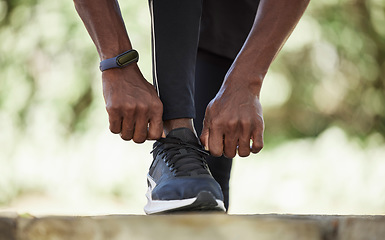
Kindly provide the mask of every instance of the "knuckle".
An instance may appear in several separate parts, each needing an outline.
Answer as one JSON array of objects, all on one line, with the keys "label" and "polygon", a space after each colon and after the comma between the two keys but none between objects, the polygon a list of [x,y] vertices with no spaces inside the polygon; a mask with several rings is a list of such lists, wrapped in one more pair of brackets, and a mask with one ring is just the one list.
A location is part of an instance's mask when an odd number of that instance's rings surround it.
[{"label": "knuckle", "polygon": [[146,112],[148,110],[148,106],[147,105],[142,103],[138,103],[136,106],[136,110],[139,112]]},{"label": "knuckle", "polygon": [[133,130],[133,126],[128,125],[128,128],[127,126],[122,129],[121,133],[121,137],[123,140],[127,140],[128,141],[132,139],[134,128]]},{"label": "knuckle", "polygon": [[155,108],[151,109],[151,115],[155,118],[160,119],[157,121],[162,121],[162,119],[163,109],[161,108]]},{"label": "knuckle", "polygon": [[231,121],[230,119],[227,123],[227,127],[231,129],[233,129],[237,127],[238,123],[238,121],[233,119]]},{"label": "knuckle", "polygon": [[120,111],[120,107],[116,105],[108,105],[107,104],[106,109],[109,114],[116,114]]},{"label": "knuckle", "polygon": [[127,112],[131,113],[135,111],[135,105],[130,103],[126,103],[124,106],[124,111]]},{"label": "knuckle", "polygon": [[215,119],[207,119],[207,123],[212,126],[212,128],[218,129],[222,128],[224,124],[222,120],[217,118]]},{"label": "knuckle", "polygon": [[128,136],[132,136],[134,131],[134,129],[131,125],[129,128],[124,129],[124,135]]},{"label": "knuckle", "polygon": [[214,125],[221,125],[223,123],[221,119],[217,118],[211,118],[205,117],[205,120],[209,123],[210,123]]},{"label": "knuckle", "polygon": [[259,125],[261,125],[264,129],[265,123],[264,125],[264,120],[261,116],[260,118],[257,118],[258,123],[259,121]]},{"label": "knuckle", "polygon": [[163,105],[161,101],[153,101],[152,103],[152,107],[157,110],[163,110]]},{"label": "knuckle", "polygon": [[123,112],[123,114],[122,114],[124,117],[126,121],[134,121],[135,117],[134,113],[135,111],[135,110],[131,108],[129,109],[126,108]]},{"label": "knuckle", "polygon": [[250,128],[251,126],[251,121],[248,119],[242,119],[239,121],[242,127],[245,128]]}]

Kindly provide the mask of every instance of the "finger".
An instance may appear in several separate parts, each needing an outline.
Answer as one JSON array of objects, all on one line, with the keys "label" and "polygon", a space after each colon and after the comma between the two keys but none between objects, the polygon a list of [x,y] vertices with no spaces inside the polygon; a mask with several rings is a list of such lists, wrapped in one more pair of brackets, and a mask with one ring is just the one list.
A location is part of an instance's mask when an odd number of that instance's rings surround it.
[{"label": "finger", "polygon": [[149,128],[147,138],[149,140],[156,140],[160,138],[161,138],[163,131],[163,122],[161,117],[157,117],[159,118],[150,119],[149,126]]},{"label": "finger", "polygon": [[208,144],[209,132],[209,128],[204,124],[200,138],[202,145],[206,148],[204,149],[209,150]]},{"label": "finger", "polygon": [[120,116],[118,117],[115,115],[111,115],[110,113],[109,118],[109,127],[111,132],[115,134],[117,134],[121,132],[122,126],[122,118]]},{"label": "finger", "polygon": [[260,152],[263,147],[264,143],[263,142],[263,129],[257,129],[254,133],[252,137],[252,143],[251,152],[255,154],[256,153]]},{"label": "finger", "polygon": [[246,157],[250,155],[250,148],[251,130],[251,126],[250,122],[245,122],[241,123],[241,135],[238,141],[238,155],[241,157]]},{"label": "finger", "polygon": [[211,128],[209,129],[208,144],[208,148],[213,156],[221,156],[223,153],[223,133],[220,128]]},{"label": "finger", "polygon": [[123,120],[121,134],[121,138],[128,141],[132,139],[134,134],[134,123],[132,118],[124,118]]},{"label": "finger", "polygon": [[247,139],[243,137],[239,139],[238,146],[238,155],[241,157],[246,157],[250,155],[250,150],[251,152],[250,145],[250,141],[251,137],[249,136]]},{"label": "finger", "polygon": [[156,100],[158,101],[153,102],[153,105],[149,112],[150,112],[150,116],[148,133],[147,139],[152,140],[157,140],[162,137],[163,133],[163,122],[162,118],[163,114],[163,105],[159,99]]},{"label": "finger", "polygon": [[236,136],[234,135],[225,135],[224,138],[224,155],[229,158],[234,158],[236,154],[237,144],[238,140]]},{"label": "finger", "polygon": [[140,115],[139,118],[136,119],[134,132],[133,141],[136,143],[142,143],[147,139],[148,123],[149,120],[143,115]]}]

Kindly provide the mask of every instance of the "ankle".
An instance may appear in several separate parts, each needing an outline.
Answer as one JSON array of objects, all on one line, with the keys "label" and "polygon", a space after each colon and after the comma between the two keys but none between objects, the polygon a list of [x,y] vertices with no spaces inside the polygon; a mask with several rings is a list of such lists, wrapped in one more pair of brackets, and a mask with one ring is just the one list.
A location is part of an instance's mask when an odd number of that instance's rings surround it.
[{"label": "ankle", "polygon": [[189,118],[182,118],[178,119],[173,119],[164,121],[163,124],[164,134],[167,135],[171,131],[178,128],[187,128],[191,130],[195,135],[197,135],[195,129],[193,125],[193,120]]}]

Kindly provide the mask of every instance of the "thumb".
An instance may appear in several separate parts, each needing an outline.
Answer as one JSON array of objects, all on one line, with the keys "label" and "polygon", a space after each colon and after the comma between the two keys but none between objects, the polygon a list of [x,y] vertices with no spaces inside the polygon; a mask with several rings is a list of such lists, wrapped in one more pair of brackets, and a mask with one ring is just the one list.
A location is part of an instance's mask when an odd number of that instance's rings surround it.
[{"label": "thumb", "polygon": [[205,149],[206,150],[208,151],[209,150],[208,145],[209,147],[208,143],[209,135],[209,127],[204,120],[203,128],[201,133],[200,140]]}]

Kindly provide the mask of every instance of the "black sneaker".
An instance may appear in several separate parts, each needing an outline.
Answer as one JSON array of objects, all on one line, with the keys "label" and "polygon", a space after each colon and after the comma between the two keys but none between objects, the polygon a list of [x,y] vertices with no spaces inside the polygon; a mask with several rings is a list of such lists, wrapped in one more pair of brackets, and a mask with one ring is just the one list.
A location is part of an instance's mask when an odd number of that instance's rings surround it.
[{"label": "black sneaker", "polygon": [[170,132],[167,137],[156,141],[152,152],[154,159],[148,174],[148,191],[146,195],[148,202],[144,209],[146,214],[165,213],[185,211],[225,211],[223,200],[223,195],[219,185],[212,176],[208,168],[205,157],[209,153],[203,149],[199,141],[193,132],[186,128],[178,128]]}]

